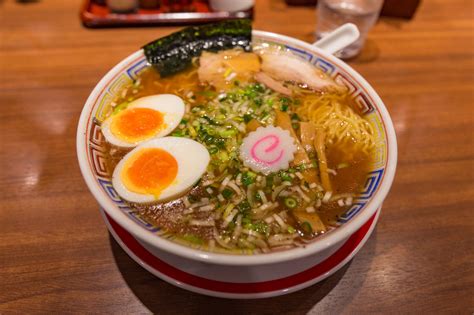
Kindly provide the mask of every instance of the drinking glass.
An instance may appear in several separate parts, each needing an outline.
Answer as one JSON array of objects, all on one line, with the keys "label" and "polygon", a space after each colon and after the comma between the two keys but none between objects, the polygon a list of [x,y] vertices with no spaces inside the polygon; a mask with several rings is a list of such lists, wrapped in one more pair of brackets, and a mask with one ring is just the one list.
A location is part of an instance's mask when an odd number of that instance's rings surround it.
[{"label": "drinking glass", "polygon": [[338,58],[346,59],[356,56],[360,51],[363,46],[370,28],[374,25],[379,15],[384,0],[318,0],[317,13],[317,20],[316,35],[318,39],[324,36],[343,24],[348,23],[353,23],[359,28],[360,36],[357,41],[345,48],[335,54]]}]

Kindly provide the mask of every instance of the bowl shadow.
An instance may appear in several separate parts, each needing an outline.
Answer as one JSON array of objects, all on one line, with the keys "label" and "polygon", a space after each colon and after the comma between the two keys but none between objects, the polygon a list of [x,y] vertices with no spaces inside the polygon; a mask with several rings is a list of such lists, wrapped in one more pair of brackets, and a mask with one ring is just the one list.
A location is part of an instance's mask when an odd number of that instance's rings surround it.
[{"label": "bowl shadow", "polygon": [[[305,289],[286,295],[271,298],[242,300],[218,298],[197,294],[174,286],[156,277],[140,266],[131,258],[123,250],[109,233],[109,241],[118,269],[129,288],[145,307],[152,313],[167,314],[264,314],[299,314],[306,313],[317,306],[339,283],[353,263],[353,259],[338,271],[326,279]],[[359,272],[353,276],[357,277],[356,283],[364,282],[365,274]],[[346,297],[337,308],[346,306],[352,300]],[[375,246],[373,234],[366,245]],[[373,249],[368,251],[373,254]]]}]

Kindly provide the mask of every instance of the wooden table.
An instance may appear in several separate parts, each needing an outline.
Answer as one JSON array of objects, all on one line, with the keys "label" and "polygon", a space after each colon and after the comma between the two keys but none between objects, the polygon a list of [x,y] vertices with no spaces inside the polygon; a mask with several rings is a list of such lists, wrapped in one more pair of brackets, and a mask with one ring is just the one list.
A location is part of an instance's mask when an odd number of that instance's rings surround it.
[{"label": "wooden table", "polygon": [[[256,301],[225,300],[197,295],[174,287],[154,277],[129,258],[109,235],[99,213],[97,204],[83,182],[76,159],[75,134],[80,111],[90,91],[107,70],[144,43],[171,32],[177,28],[139,28],[92,30],[83,28],[78,20],[79,1],[48,0],[25,4],[9,0],[0,2],[0,193],[0,313],[96,312],[101,313],[265,313],[270,314],[335,313],[474,313],[474,307],[474,118],[474,11],[472,0],[424,1],[413,21],[382,19],[371,32],[363,55],[350,62],[377,90],[391,113],[397,132],[399,148],[399,163],[394,185],[386,201],[377,229],[364,247],[350,264],[323,282],[291,295]],[[315,13],[313,8],[287,8],[281,0],[258,0],[254,28],[281,33],[308,41],[313,41]]]}]

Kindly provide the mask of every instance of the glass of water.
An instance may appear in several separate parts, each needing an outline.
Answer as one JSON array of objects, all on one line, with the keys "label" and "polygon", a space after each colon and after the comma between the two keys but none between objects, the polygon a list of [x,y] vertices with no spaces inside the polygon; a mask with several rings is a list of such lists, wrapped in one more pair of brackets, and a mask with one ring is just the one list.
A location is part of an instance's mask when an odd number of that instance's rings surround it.
[{"label": "glass of water", "polygon": [[363,46],[370,28],[374,25],[379,15],[384,0],[318,0],[317,11],[318,15],[316,33],[317,38],[319,39],[343,24],[348,23],[353,23],[359,28],[360,36],[358,40],[349,46],[338,52],[335,55],[340,58],[346,59],[356,56],[360,51]]}]

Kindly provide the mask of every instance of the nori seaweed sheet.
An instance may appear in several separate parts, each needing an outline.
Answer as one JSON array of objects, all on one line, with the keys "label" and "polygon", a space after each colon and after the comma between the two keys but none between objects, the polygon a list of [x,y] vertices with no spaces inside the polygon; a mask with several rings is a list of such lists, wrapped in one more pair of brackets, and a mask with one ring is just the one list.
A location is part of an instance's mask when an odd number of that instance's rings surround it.
[{"label": "nori seaweed sheet", "polygon": [[251,51],[251,34],[252,28],[250,19],[241,19],[237,20],[232,20],[186,28],[180,31],[158,39],[143,46],[143,49],[148,62],[155,67],[162,77],[172,75],[185,69],[192,64],[192,58],[200,56],[203,50],[215,52],[236,47],[240,47],[247,51]]}]

